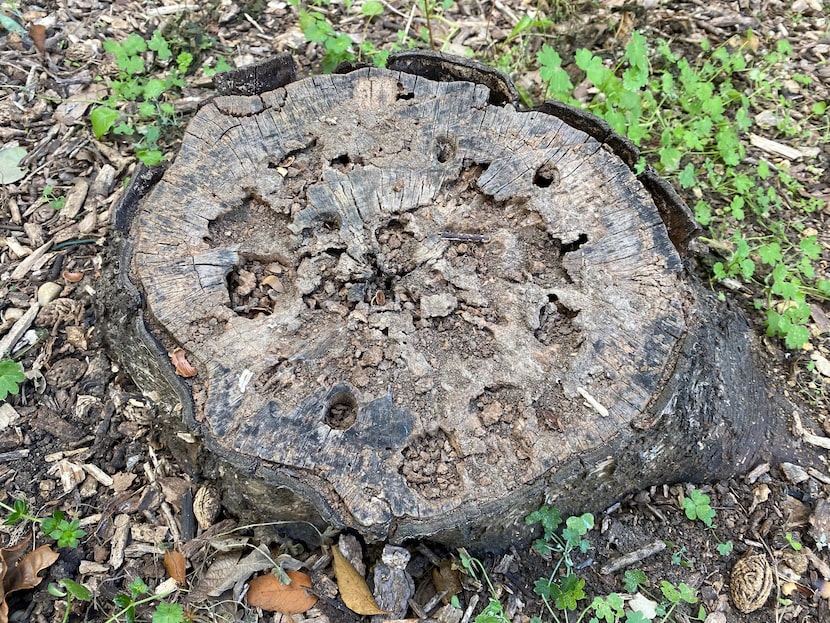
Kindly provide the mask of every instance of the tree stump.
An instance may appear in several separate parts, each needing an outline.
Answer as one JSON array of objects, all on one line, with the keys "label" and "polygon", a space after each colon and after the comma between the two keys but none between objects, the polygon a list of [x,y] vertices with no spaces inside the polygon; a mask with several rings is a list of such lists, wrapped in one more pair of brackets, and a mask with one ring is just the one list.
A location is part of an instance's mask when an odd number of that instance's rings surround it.
[{"label": "tree stump", "polygon": [[[648,484],[729,476],[752,465],[777,414],[752,357],[750,331],[741,315],[716,302],[685,270],[681,257],[696,228],[681,200],[650,171],[635,176],[636,150],[592,116],[552,102],[536,110],[517,110],[512,84],[495,71],[440,55],[410,53],[391,58],[390,69],[357,68],[338,75],[314,76],[254,95],[215,97],[190,122],[178,157],[159,180],[144,177],[145,196],[133,192],[117,212],[123,236],[116,288],[109,288],[110,340],[141,385],[170,406],[181,401],[185,423],[227,467],[226,504],[233,510],[244,505],[268,518],[316,511],[324,522],[355,529],[371,540],[430,536],[445,542],[497,543],[543,500],[566,511],[597,510]],[[196,376],[174,376],[168,356],[188,361]]]}]

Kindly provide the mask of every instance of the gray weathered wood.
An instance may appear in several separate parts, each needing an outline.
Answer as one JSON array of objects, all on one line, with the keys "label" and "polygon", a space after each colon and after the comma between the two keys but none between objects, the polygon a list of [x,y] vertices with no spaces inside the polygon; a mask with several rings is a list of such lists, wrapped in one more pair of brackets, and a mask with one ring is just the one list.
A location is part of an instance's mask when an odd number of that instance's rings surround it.
[{"label": "gray weathered wood", "polygon": [[[140,383],[168,403],[182,402],[184,420],[233,471],[229,502],[275,512],[295,494],[309,502],[326,522],[355,528],[372,540],[430,536],[449,542],[498,540],[544,499],[566,510],[599,509],[634,489],[667,481],[720,476],[746,469],[758,453],[776,410],[752,361],[750,332],[744,320],[695,285],[680,260],[695,227],[671,190],[649,181],[648,190],[602,134],[567,124],[550,109],[518,111],[483,85],[462,81],[438,82],[400,71],[364,68],[342,75],[314,76],[256,96],[219,96],[202,108],[188,127],[179,155],[126,224],[118,274],[126,299],[111,295],[114,341],[122,342]],[[199,374],[185,384],[171,375],[166,354],[180,347]],[[300,503],[288,515],[300,517],[310,508]]]}]

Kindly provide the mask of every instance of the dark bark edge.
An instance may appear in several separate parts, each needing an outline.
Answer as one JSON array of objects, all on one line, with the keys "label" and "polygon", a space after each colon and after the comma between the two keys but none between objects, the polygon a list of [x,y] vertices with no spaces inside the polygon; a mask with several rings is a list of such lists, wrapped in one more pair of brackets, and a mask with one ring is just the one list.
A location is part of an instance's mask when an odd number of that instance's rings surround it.
[{"label": "dark bark edge", "polygon": [[283,53],[262,63],[230,71],[215,74],[213,80],[214,85],[219,95],[256,95],[282,87],[296,79],[296,63],[291,55],[287,53]]}]

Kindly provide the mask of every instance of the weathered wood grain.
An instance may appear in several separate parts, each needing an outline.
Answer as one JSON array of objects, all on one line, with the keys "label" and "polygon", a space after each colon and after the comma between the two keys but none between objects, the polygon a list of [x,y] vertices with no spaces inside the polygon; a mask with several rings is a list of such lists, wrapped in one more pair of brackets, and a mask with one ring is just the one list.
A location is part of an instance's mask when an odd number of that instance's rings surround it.
[{"label": "weathered wood grain", "polygon": [[460,80],[439,82],[405,72],[364,68],[342,75],[312,77],[260,95],[218,97],[202,108],[188,127],[178,158],[143,200],[126,230],[119,274],[126,292],[139,289],[118,317],[126,334],[139,307],[162,349],[161,357],[146,338],[127,356],[156,361],[144,367],[143,384],[171,379],[163,352],[182,347],[198,374],[185,388],[174,380],[186,420],[216,455],[234,467],[234,499],[263,508],[284,503],[289,490],[310,502],[326,522],[355,528],[371,539],[433,536],[447,542],[501,537],[543,498],[566,509],[600,508],[630,491],[658,482],[729,474],[748,467],[769,428],[774,406],[753,363],[748,328],[740,315],[722,307],[690,280],[680,258],[695,228],[676,196],[653,177],[644,185],[609,144],[610,134],[568,124],[552,108],[523,112],[482,84]]}]

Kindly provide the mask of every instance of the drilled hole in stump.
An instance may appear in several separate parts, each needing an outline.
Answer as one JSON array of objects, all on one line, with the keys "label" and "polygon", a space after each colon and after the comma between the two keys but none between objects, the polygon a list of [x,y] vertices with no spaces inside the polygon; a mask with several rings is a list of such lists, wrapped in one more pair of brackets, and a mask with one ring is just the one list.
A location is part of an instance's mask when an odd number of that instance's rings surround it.
[{"label": "drilled hole in stump", "polygon": [[561,178],[558,168],[553,164],[549,162],[546,162],[537,169],[534,175],[533,182],[537,187],[545,188],[558,185]]},{"label": "drilled hole in stump", "polygon": [[352,392],[347,388],[340,386],[333,389],[327,400],[324,416],[326,422],[332,429],[346,429],[352,426],[356,420],[357,414],[357,402]]},{"label": "drilled hole in stump", "polygon": [[442,163],[448,162],[455,157],[457,149],[456,142],[453,138],[446,136],[436,138],[436,156],[438,161]]}]

